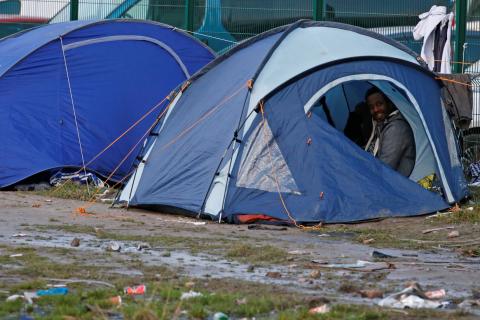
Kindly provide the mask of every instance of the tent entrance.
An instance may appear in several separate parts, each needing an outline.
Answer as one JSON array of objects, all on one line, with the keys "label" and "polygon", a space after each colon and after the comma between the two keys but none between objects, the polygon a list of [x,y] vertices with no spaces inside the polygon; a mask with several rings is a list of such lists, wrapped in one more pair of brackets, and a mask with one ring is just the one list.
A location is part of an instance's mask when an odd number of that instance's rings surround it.
[{"label": "tent entrance", "polygon": [[366,80],[349,80],[328,85],[316,92],[304,107],[305,111],[315,117],[319,117],[342,133],[362,149],[365,147],[372,132],[373,124],[369,109],[366,103],[365,93],[372,87],[376,87],[389,98],[411,127],[414,135],[416,155],[414,168],[409,178],[415,182],[433,174],[439,176],[434,154],[422,122],[415,107],[415,102],[410,99],[407,92],[388,80]]}]

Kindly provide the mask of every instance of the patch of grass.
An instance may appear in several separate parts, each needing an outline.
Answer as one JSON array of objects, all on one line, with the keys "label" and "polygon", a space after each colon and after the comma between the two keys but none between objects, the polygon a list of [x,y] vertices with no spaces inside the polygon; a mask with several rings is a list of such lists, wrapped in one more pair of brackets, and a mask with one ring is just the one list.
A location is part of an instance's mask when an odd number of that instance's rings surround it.
[{"label": "patch of grass", "polygon": [[38,194],[44,196],[50,197],[54,197],[66,199],[70,199],[88,201],[91,199],[94,194],[103,192],[105,189],[100,189],[90,186],[88,189],[86,185],[81,185],[71,182],[67,182],[59,186],[48,190],[35,192]]},{"label": "patch of grass", "polygon": [[409,240],[410,235],[408,234],[408,230],[385,229],[365,228],[360,225],[354,225],[350,226],[327,226],[323,233],[335,234],[335,238],[342,238],[343,233],[347,235],[355,242],[363,243],[367,240],[374,239],[370,244],[376,247],[391,248],[414,249],[425,249],[431,247],[429,245]]},{"label": "patch of grass", "polygon": [[19,300],[11,302],[0,303],[0,318],[7,318],[5,317],[10,316],[13,314],[18,314],[22,309],[24,305],[23,301]]},{"label": "patch of grass", "polygon": [[[333,305],[330,313],[322,315],[310,315],[308,311],[310,307],[310,295],[292,292],[274,286],[244,281],[228,279],[216,279],[206,280],[177,277],[171,270],[157,266],[139,265],[144,275],[139,277],[130,277],[117,275],[114,281],[116,288],[98,288],[85,284],[69,285],[69,293],[64,296],[50,296],[39,298],[33,306],[27,307],[22,301],[0,303],[0,319],[9,316],[15,318],[26,312],[36,319],[64,319],[71,317],[78,319],[105,319],[116,314],[121,315],[126,319],[172,319],[176,318],[197,319],[207,319],[217,312],[222,312],[233,318],[254,317],[261,319],[403,319],[460,319],[465,315],[457,313],[454,318],[446,312],[426,311],[410,311],[408,316],[386,309],[375,307],[347,305]],[[113,275],[106,273],[103,267],[81,264],[62,264],[50,260],[26,248],[25,252],[30,255],[28,271],[30,276],[40,277],[45,276],[45,268],[49,268],[56,274],[55,278],[69,277],[106,280]],[[46,288],[46,281],[31,280],[10,287],[11,292],[31,291]],[[123,294],[123,287],[141,284],[146,284],[147,292],[144,296],[132,297]],[[182,293],[191,290],[202,293],[201,297],[184,300],[180,299]],[[123,302],[122,306],[114,306],[108,299],[121,294]],[[252,248],[238,248],[237,254],[244,253],[252,255]],[[27,276],[26,269],[16,270],[17,275]],[[185,283],[194,281],[194,288],[186,287]],[[263,252],[264,247],[254,247]]]},{"label": "patch of grass", "polygon": [[10,287],[10,291],[14,293],[20,293],[24,291],[35,290],[37,290],[41,288],[45,288],[47,283],[45,281],[36,279],[36,280],[27,281],[22,283],[16,284]]},{"label": "patch of grass", "polygon": [[451,212],[446,214],[440,215],[435,216],[430,219],[432,223],[437,224],[473,224],[480,223],[480,206],[476,206],[471,210],[466,209],[456,212]]},{"label": "patch of grass", "polygon": [[240,261],[255,264],[264,265],[266,264],[283,263],[287,261],[288,253],[284,250],[280,248],[273,246],[269,245],[263,246],[256,246],[246,243],[236,243],[227,251],[226,256],[228,258],[233,258]]}]

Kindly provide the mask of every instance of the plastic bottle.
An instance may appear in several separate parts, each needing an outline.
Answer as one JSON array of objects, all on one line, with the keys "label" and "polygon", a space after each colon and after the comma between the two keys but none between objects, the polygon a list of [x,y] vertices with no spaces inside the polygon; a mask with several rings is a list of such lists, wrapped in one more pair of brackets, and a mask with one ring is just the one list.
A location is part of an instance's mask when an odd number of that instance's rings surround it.
[{"label": "plastic bottle", "polygon": [[52,288],[44,290],[40,290],[36,291],[37,296],[43,296],[62,295],[66,295],[68,292],[68,288],[64,287],[59,287],[55,288]]}]

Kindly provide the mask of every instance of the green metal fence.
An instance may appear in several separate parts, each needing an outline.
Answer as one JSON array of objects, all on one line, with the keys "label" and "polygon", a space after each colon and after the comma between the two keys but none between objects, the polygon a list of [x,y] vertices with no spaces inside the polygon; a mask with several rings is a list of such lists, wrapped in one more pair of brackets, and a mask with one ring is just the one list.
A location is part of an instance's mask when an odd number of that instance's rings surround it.
[{"label": "green metal fence", "polygon": [[[204,34],[201,38],[207,42],[215,42],[216,49],[222,46],[215,38],[225,39],[223,47],[228,46],[233,41],[239,41],[274,27],[286,24],[303,18],[343,22],[367,28],[375,28],[374,30],[392,37],[417,50],[422,45],[412,40],[411,31],[418,20],[418,14],[429,10],[432,5],[444,5],[453,9],[452,0],[274,0],[72,0],[0,0],[0,12],[19,16],[18,24],[25,23],[25,28],[30,26],[28,19],[41,18],[51,22],[67,21],[73,18],[83,19],[128,18],[145,19],[159,21],[178,27]],[[466,0],[476,4],[469,6],[474,9],[479,6],[474,1]],[[469,16],[473,23],[477,16]],[[2,24],[0,29],[5,29],[7,24]]]},{"label": "green metal fence", "polygon": [[284,25],[303,18],[347,23],[371,29],[403,43],[419,53],[422,43],[413,39],[412,31],[418,20],[418,15],[429,10],[432,5],[443,5],[452,11],[456,10],[457,24],[453,43],[456,54],[453,64],[457,72],[480,72],[480,28],[480,0],[434,0],[252,0],[32,0],[0,0],[0,36],[11,33],[40,24],[67,21],[73,19],[94,19],[127,18],[154,20],[190,31],[217,51],[222,52],[237,42],[277,26]]},{"label": "green metal fence", "polygon": [[[412,28],[418,21],[418,14],[429,10],[432,5],[444,5],[453,10],[454,5],[452,0],[273,0],[71,0],[0,0],[0,14],[17,15],[18,21],[6,23],[0,19],[0,36],[42,23],[60,22],[76,19],[130,18],[155,20],[202,34],[197,36],[219,51],[232,44],[274,27],[286,24],[304,18],[342,22],[373,29],[402,42],[418,52],[422,44],[414,41],[411,35]],[[474,41],[469,41],[465,55],[466,61],[475,61],[479,58],[480,42],[476,38],[476,32],[480,32],[477,15],[469,15],[469,24],[473,29],[467,29],[467,40],[471,30]],[[470,4],[468,10],[475,13],[480,10],[480,5],[471,0],[459,0]],[[10,25],[15,23],[15,29]],[[225,39],[221,41],[216,38]]]},{"label": "green metal fence", "polygon": [[456,11],[457,24],[452,44],[455,48],[455,58],[453,64],[456,72],[480,72],[480,36],[480,1],[474,0],[334,0],[0,0],[0,36],[4,36],[39,24],[61,22],[73,19],[94,19],[127,18],[143,19],[159,21],[191,32],[218,52],[224,51],[237,42],[272,28],[301,19],[313,19],[347,23],[371,29],[405,44],[416,52],[420,51],[422,43],[413,39],[412,32],[413,28],[419,20],[418,15],[429,10],[432,5],[443,5],[452,11]]}]

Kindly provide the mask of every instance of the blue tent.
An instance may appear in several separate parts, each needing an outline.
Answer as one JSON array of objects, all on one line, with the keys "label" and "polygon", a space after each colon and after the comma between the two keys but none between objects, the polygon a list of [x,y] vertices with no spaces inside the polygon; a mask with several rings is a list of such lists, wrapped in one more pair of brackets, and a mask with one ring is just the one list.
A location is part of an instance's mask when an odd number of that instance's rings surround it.
[{"label": "blue tent", "polygon": [[[468,194],[449,117],[442,106],[440,94],[441,85],[423,65],[421,59],[407,48],[378,34],[348,25],[325,22],[300,21],[291,25],[274,29],[244,42],[211,63],[190,80],[187,88],[179,92],[162,122],[153,129],[134,167],[136,171],[122,191],[118,201],[127,201],[129,205],[209,216],[218,220],[242,221],[242,217],[254,215],[292,222],[308,223],[325,222],[329,223],[358,221],[384,217],[420,215],[444,209]],[[416,149],[415,167],[410,177],[404,177],[365,151],[345,135],[346,124],[356,105],[364,99],[365,90],[373,86],[379,88],[392,100],[413,129]],[[434,174],[437,188],[426,189],[416,182]],[[330,107],[331,124],[317,105],[324,98]]]},{"label": "blue tent", "polygon": [[130,20],[107,20],[102,21],[80,21],[47,25],[8,37],[0,41],[0,187],[5,187],[37,173],[54,168],[79,167],[90,162],[95,156],[150,110],[156,106],[153,112],[98,158],[89,164],[87,168],[105,176],[109,175],[126,155],[126,160],[112,178],[119,180],[127,174],[141,145],[127,157],[129,150],[139,141],[168,101],[162,101],[177,86],[214,58],[214,53],[199,41],[189,35],[169,26],[151,22]]}]

